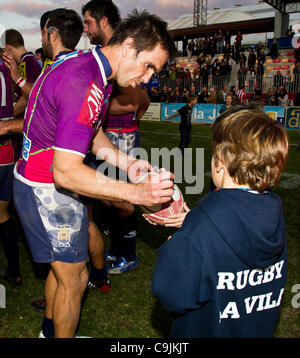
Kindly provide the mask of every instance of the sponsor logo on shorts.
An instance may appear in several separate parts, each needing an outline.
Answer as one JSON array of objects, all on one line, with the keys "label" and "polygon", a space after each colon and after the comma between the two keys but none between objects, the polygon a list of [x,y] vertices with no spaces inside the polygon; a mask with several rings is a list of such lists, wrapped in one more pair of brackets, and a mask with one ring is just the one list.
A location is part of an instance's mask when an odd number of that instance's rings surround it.
[{"label": "sponsor logo on shorts", "polygon": [[70,241],[71,237],[70,230],[70,225],[57,225],[58,230],[58,235],[59,247],[70,247]]}]

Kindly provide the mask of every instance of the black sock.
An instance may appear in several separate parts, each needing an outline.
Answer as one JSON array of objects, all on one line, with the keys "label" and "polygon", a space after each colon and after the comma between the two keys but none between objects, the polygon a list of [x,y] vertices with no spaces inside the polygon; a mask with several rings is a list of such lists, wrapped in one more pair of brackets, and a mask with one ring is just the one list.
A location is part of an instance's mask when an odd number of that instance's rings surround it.
[{"label": "black sock", "polygon": [[44,317],[42,324],[42,331],[45,338],[54,338],[54,327],[53,320],[46,317]]},{"label": "black sock", "polygon": [[9,276],[20,276],[19,267],[19,256],[18,239],[18,235],[14,221],[13,222],[12,217],[0,225],[0,236],[3,249],[7,260],[8,268],[8,272]]},{"label": "black sock", "polygon": [[121,230],[121,238],[122,236],[121,245],[121,252],[123,257],[128,261],[134,261],[136,257],[136,244],[137,230],[136,232],[137,224],[137,219],[136,212],[134,212],[134,213],[127,217],[121,218],[120,217],[119,222]]},{"label": "black sock", "polygon": [[92,280],[97,282],[102,281],[107,278],[107,269],[105,267],[101,269],[96,269],[92,267],[90,276],[91,280]]}]

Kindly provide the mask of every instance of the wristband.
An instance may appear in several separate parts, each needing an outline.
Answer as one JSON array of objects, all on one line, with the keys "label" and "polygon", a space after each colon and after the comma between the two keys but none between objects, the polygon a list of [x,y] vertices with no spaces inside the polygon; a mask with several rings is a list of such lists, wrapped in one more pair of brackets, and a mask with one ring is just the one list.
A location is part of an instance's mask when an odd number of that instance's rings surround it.
[{"label": "wristband", "polygon": [[21,88],[26,84],[26,80],[24,78],[20,77],[17,81],[16,84]]}]

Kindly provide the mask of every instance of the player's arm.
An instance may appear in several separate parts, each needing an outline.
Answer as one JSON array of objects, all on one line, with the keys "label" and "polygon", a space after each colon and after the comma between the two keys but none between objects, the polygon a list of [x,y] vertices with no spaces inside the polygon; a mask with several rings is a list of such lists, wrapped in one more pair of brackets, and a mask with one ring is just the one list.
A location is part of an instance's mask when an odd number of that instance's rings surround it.
[{"label": "player's arm", "polygon": [[26,109],[27,103],[28,100],[22,95],[18,100],[14,106],[14,117],[19,117],[17,116],[23,115]]},{"label": "player's arm", "polygon": [[120,94],[114,97],[111,97],[109,103],[109,113],[113,115],[118,114],[128,113],[131,112],[135,112],[139,109],[140,103],[140,94],[141,88],[139,87],[134,88],[132,87],[119,87],[119,90]]},{"label": "player's arm", "polygon": [[98,158],[104,160],[110,164],[128,173],[130,179],[134,182],[138,180],[140,176],[144,174],[149,171],[154,171],[149,162],[144,160],[138,160],[134,157],[128,155],[119,150],[117,147],[115,147],[103,131],[101,127],[98,132],[94,138],[92,143],[91,150]]},{"label": "player's arm", "polygon": [[142,89],[141,92],[140,100],[140,104],[138,109],[136,113],[136,121],[139,122],[139,121],[143,116],[144,114],[147,110],[150,105],[151,102],[148,94],[146,90],[144,89]]},{"label": "player's arm", "polygon": [[4,135],[10,133],[22,133],[23,131],[24,120],[22,119],[10,119],[12,120],[5,121],[1,121],[0,124],[0,135]]},{"label": "player's arm", "polygon": [[81,155],[61,150],[54,150],[53,167],[53,178],[57,186],[60,186],[82,195],[98,199],[119,200],[124,200],[138,205],[142,204],[147,205],[152,205],[169,201],[170,197],[173,193],[172,186],[171,173],[166,172],[153,175],[147,183],[134,184],[117,181],[106,176],[83,164],[83,159]]}]

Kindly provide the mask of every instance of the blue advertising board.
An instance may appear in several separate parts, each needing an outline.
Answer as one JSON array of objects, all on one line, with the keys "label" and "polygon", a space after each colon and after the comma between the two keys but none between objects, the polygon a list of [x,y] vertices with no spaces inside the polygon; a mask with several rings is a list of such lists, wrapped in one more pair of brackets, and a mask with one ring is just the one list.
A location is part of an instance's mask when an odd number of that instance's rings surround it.
[{"label": "blue advertising board", "polygon": [[[216,105],[212,104],[198,104],[193,107],[192,116],[192,122],[195,123],[213,123],[216,117]],[[162,121],[166,121],[167,116],[169,116],[172,114],[177,111],[185,105],[187,104],[183,103],[169,103],[171,104],[166,103],[162,103],[161,106],[161,119]],[[172,121],[180,122],[180,116],[178,116],[171,119],[169,120]]]},{"label": "blue advertising board", "polygon": [[265,113],[267,113],[269,117],[275,120],[277,120],[283,127],[285,124],[285,107],[277,106],[265,106],[264,109]]}]

